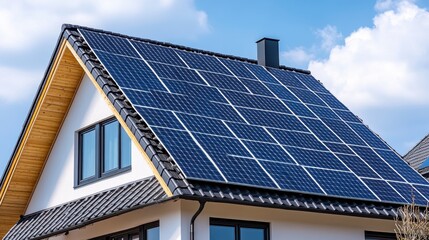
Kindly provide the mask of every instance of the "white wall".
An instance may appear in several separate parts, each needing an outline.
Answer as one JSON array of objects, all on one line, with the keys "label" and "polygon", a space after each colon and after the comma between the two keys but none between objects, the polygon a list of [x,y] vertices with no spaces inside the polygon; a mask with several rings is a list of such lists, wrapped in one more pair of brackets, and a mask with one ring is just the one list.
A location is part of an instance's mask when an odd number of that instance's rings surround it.
[{"label": "white wall", "polygon": [[112,117],[113,113],[88,77],[85,76],[82,81],[74,100],[47,161],[34,193],[25,214],[27,214],[58,205],[104,190],[153,175],[152,171],[134,144],[132,144],[132,159],[131,170],[93,183],[76,188],[74,188],[74,157],[75,147],[74,145],[75,131],[91,125],[96,122]]},{"label": "white wall", "polygon": [[[203,211],[198,217],[196,221],[195,232],[195,239],[200,240],[209,240],[209,217],[268,222],[270,225],[271,240],[364,240],[364,231],[393,232],[394,224],[393,220],[382,220],[326,214],[255,207],[217,203],[207,203]],[[189,240],[189,235],[190,221],[192,216],[198,208],[199,204],[194,201],[178,200],[155,205],[111,218],[106,220],[89,225],[83,228],[70,231],[68,235],[62,234],[49,239],[87,239],[129,229],[151,222],[158,220],[160,221],[160,236],[161,240]]]},{"label": "white wall", "polygon": [[[317,213],[266,208],[217,203],[208,203],[199,217],[197,218],[195,239],[202,240],[209,240],[209,217],[243,220],[270,222],[271,240],[296,240],[301,239],[312,240],[364,240],[364,231],[394,232],[394,221],[382,220]],[[188,223],[188,229],[190,220],[199,205],[196,202],[182,201],[182,223]],[[189,239],[189,231],[183,231],[182,239]]]}]

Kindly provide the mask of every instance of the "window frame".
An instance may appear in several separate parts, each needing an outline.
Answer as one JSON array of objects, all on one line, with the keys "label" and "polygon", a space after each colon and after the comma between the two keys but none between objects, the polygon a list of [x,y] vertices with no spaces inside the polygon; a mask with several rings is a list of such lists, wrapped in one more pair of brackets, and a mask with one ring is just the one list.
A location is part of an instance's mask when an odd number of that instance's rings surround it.
[{"label": "window frame", "polygon": [[119,237],[125,235],[133,235],[138,234],[140,239],[145,240],[147,240],[147,232],[149,229],[156,228],[160,228],[160,226],[159,221],[153,221],[155,222],[150,222],[137,227],[132,228],[112,233],[90,239],[91,240],[110,240],[115,237]]},{"label": "window frame", "polygon": [[240,228],[252,228],[263,229],[264,231],[264,240],[270,240],[270,223],[266,222],[253,221],[241,220],[232,219],[214,218],[210,218],[209,221],[209,228],[214,225],[215,226],[221,226],[234,227],[235,229],[235,240],[240,240]]},{"label": "window frame", "polygon": [[379,232],[369,231],[365,231],[365,240],[397,240],[396,235],[395,233]]},{"label": "window frame", "polygon": [[[83,128],[76,131],[75,132],[74,170],[75,174],[74,179],[74,186],[75,188],[89,184],[127,171],[131,170],[131,158],[130,161],[130,165],[128,166],[122,167],[122,152],[121,130],[122,126],[115,117],[109,117],[109,118],[99,121],[89,126]],[[116,121],[118,124],[118,168],[103,172],[104,164],[104,133],[103,126]],[[93,130],[95,131],[95,175],[86,179],[82,179],[82,152],[83,140],[82,135]]]}]

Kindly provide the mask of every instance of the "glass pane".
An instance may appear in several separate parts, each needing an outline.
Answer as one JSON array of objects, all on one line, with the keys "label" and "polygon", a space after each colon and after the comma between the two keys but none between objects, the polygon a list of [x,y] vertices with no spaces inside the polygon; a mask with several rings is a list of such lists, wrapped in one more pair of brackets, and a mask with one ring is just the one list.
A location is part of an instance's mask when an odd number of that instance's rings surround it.
[{"label": "glass pane", "polygon": [[159,227],[153,227],[155,228],[148,229],[147,232],[147,239],[145,240],[158,240],[160,239],[159,232]]},{"label": "glass pane", "polygon": [[210,240],[235,240],[235,228],[232,226],[221,226],[211,225],[210,228]]},{"label": "glass pane", "polygon": [[131,165],[131,141],[129,137],[123,128],[121,126],[121,165],[122,167],[126,167]]},{"label": "glass pane", "polygon": [[119,163],[118,159],[119,155],[118,150],[119,152],[119,140],[118,142],[119,136],[119,130],[118,132],[119,123],[116,121],[104,125],[103,128],[103,139],[104,149],[103,154],[104,158],[103,167],[103,172],[107,172],[110,170],[119,168],[118,167],[118,163]]},{"label": "glass pane", "polygon": [[131,238],[129,239],[134,240],[139,240],[140,239],[138,234],[136,234],[129,237]]},{"label": "glass pane", "polygon": [[95,176],[95,143],[96,139],[95,138],[95,129],[90,131],[82,134],[81,137],[81,149],[81,171],[81,176],[82,180]]},{"label": "glass pane", "polygon": [[247,228],[244,227],[240,228],[240,240],[265,240],[264,235],[264,229],[254,228]]}]

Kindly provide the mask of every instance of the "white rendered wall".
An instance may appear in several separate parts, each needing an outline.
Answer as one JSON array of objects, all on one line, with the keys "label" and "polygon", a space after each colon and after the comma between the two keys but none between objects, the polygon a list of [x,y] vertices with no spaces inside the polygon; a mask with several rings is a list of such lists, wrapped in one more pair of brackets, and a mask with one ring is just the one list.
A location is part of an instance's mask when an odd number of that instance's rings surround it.
[{"label": "white rendered wall", "polygon": [[[364,231],[389,232],[394,232],[394,224],[393,220],[383,220],[326,214],[255,207],[217,203],[207,203],[203,211],[196,220],[195,231],[195,239],[200,240],[209,240],[209,218],[213,217],[239,220],[260,221],[270,223],[270,240],[364,240]],[[158,220],[160,223],[160,240],[189,240],[190,221],[192,216],[198,208],[199,204],[193,201],[178,200],[154,205],[89,225],[83,228],[70,231],[68,235],[62,234],[49,239],[87,239],[125,230]]]},{"label": "white rendered wall", "polygon": [[113,117],[113,113],[107,104],[88,77],[85,76],[82,81],[71,107],[61,129],[57,139],[49,156],[25,214],[27,214],[58,205],[104,190],[153,175],[152,171],[139,151],[136,146],[132,143],[132,153],[131,170],[93,183],[76,188],[74,188],[74,173],[75,131],[89,126],[98,121]]},{"label": "white rendered wall", "polygon": [[[297,240],[301,239],[310,240],[365,240],[364,235],[365,231],[389,232],[394,233],[394,220],[382,220],[326,214],[276,209],[217,203],[207,203],[203,211],[196,221],[196,228],[195,239],[202,240],[209,240],[209,217],[241,220],[258,221],[266,222],[270,223],[270,240]],[[188,229],[190,220],[192,216],[199,206],[197,202],[183,201],[181,215],[182,229]],[[189,231],[182,231],[182,239],[189,239]]]}]

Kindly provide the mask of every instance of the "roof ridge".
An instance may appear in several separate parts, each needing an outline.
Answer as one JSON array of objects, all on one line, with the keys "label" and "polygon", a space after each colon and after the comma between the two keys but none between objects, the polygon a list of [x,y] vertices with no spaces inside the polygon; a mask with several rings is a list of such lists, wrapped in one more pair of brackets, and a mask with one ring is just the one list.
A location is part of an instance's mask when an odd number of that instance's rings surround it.
[{"label": "roof ridge", "polygon": [[[209,55],[223,58],[236,60],[253,64],[257,64],[257,60],[253,59],[246,58],[233,55],[225,54],[220,53],[206,50],[199,49],[171,43],[167,42],[158,41],[150,39],[132,36],[128,35],[105,30],[88,27],[79,25],[69,24],[62,24],[62,31],[65,31],[67,29],[82,29],[96,32],[101,33],[122,37],[133,40],[141,41],[149,43],[163,46],[170,47],[191,52],[195,52]],[[292,71],[305,74],[310,74],[312,73],[308,70],[296,68],[280,65],[279,68],[285,70]]]},{"label": "roof ridge", "polygon": [[427,134],[415,145],[405,154],[403,156],[404,159],[415,150],[418,150],[419,149],[421,144],[427,139],[429,138],[429,134]]}]

